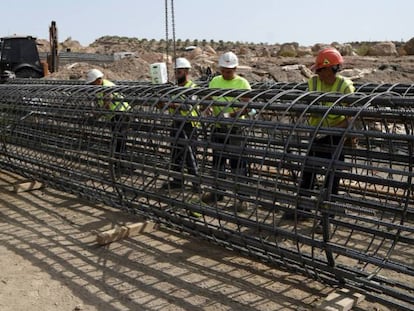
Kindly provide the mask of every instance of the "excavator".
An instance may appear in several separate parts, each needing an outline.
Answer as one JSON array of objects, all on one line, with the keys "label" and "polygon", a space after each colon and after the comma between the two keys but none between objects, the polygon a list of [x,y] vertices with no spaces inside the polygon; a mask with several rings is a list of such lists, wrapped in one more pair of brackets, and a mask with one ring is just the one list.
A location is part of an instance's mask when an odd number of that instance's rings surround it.
[{"label": "excavator", "polygon": [[58,44],[56,22],[52,21],[49,31],[50,52],[47,57],[47,61],[41,61],[39,56],[38,45],[35,37],[29,36],[10,36],[0,38],[0,82],[4,82],[15,77],[20,78],[43,78],[51,72],[55,72],[58,68]]}]

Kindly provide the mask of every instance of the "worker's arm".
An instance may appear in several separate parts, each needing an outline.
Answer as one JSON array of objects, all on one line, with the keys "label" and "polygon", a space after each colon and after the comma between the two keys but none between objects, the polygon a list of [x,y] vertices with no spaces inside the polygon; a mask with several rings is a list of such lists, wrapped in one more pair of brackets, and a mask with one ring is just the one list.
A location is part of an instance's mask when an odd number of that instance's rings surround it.
[{"label": "worker's arm", "polygon": [[103,108],[109,110],[110,110],[111,105],[113,96],[111,95],[113,94],[108,94],[104,96],[103,101]]},{"label": "worker's arm", "polygon": [[[243,108],[235,108],[233,112],[228,115],[231,117],[235,117],[239,115],[246,115],[253,116],[256,114],[256,110],[245,107]],[[241,100],[239,101],[245,102],[249,102],[251,98],[243,97],[239,99]]]}]

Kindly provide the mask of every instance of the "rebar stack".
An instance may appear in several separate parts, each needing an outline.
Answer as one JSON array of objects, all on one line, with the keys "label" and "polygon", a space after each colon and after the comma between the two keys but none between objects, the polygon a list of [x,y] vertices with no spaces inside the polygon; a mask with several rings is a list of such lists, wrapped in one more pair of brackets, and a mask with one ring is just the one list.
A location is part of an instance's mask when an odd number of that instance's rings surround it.
[{"label": "rebar stack", "polygon": [[[104,89],[96,86],[53,84],[10,84],[0,85],[1,137],[0,167],[40,181],[52,187],[137,214],[275,264],[285,266],[326,282],[357,289],[381,302],[406,310],[412,309],[414,298],[414,213],[413,205],[414,98],[410,97],[412,86],[395,87],[393,91],[372,85],[362,86],[357,93],[345,95],[310,92],[295,88],[257,86],[251,91],[215,90],[204,88],[185,89],[167,85],[129,84]],[[195,151],[199,173],[190,175],[184,164],[181,170],[172,169],[170,154],[178,146],[190,146]],[[221,156],[248,161],[248,171],[246,175],[230,169],[219,172],[212,166],[213,151]],[[318,115],[325,119],[331,114],[348,116],[347,126],[341,128],[309,125],[309,115]],[[131,110],[112,112],[99,107],[96,102],[102,92],[129,103]],[[329,136],[339,137],[339,144],[327,146],[325,152],[333,154],[329,159],[316,156],[311,152],[315,140]],[[257,113],[230,118],[224,114],[215,117],[207,113],[212,106],[238,107],[245,112],[255,109]],[[172,124],[187,122],[196,124],[197,132],[185,137],[171,136]],[[195,116],[171,113],[168,103],[196,106],[203,112]],[[317,182],[311,190],[300,188],[304,173],[310,171]],[[199,199],[207,191],[220,195],[222,200],[207,205]],[[177,177],[183,181],[179,189],[161,189],[164,183]],[[221,144],[211,139],[213,129],[221,127],[225,143]],[[115,145],[120,132],[125,146],[124,152],[118,152]],[[239,198],[247,202],[247,209],[240,211],[233,206]],[[333,192],[334,176],[340,180],[338,193]],[[232,97],[230,102],[215,101],[220,96]],[[293,219],[283,219],[284,213],[294,213]],[[332,107],[322,106],[320,102],[333,102]],[[323,231],[318,233],[315,229],[321,222]],[[192,184],[200,185],[201,189],[193,190]]]}]

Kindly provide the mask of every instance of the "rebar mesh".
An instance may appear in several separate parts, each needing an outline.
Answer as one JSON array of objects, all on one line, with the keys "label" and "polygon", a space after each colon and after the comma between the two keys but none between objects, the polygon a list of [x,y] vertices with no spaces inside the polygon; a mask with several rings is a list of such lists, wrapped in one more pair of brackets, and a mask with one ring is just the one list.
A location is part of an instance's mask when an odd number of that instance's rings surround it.
[{"label": "rebar mesh", "polygon": [[[412,182],[413,173],[414,113],[411,86],[397,88],[362,85],[357,93],[348,95],[312,93],[296,88],[256,86],[252,91],[217,90],[200,87],[192,89],[179,88],[169,85],[127,84],[109,88],[82,85],[9,83],[0,86],[1,136],[0,167],[43,182],[49,186],[135,213],[278,265],[282,265],[326,282],[355,288],[380,301],[409,310],[414,302],[414,228]],[[203,113],[191,116],[172,112],[167,103],[196,106],[201,110],[217,105],[257,110],[257,115],[231,118],[223,114],[216,117]],[[310,114],[327,115],[346,115],[349,120],[347,126],[340,128],[307,125]],[[102,92],[121,98],[131,106],[131,110],[114,112],[99,108],[96,102]],[[185,164],[178,168],[171,162],[171,154],[178,150],[185,153],[194,152],[198,170],[190,173]],[[244,175],[228,166],[219,172],[212,164],[213,156],[247,163],[247,171]],[[314,142],[325,137],[337,137],[336,144],[325,144],[323,152],[331,154],[329,158],[316,156],[313,149]],[[204,204],[200,198],[207,191],[221,198],[214,203]],[[301,187],[303,179],[310,174],[314,180],[314,187],[305,189]],[[195,125],[194,131],[184,136],[179,134],[187,121]],[[224,95],[236,99],[231,102],[218,102],[211,98]],[[162,186],[171,180],[181,180],[179,187],[170,188]],[[236,203],[240,200],[247,203],[247,209],[239,210]],[[285,213],[293,213],[293,219],[282,219]],[[334,103],[330,108],[319,104],[326,101]],[[338,191],[334,191],[335,180],[339,180]],[[322,233],[314,230],[322,222]],[[221,140],[215,140],[213,134],[221,135]],[[237,101],[246,97],[249,101]]]}]

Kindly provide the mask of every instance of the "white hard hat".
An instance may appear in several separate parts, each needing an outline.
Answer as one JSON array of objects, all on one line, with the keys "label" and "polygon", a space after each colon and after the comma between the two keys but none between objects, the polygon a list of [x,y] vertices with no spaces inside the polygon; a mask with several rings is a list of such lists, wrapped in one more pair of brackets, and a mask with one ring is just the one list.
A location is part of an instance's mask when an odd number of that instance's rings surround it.
[{"label": "white hard hat", "polygon": [[104,76],[102,72],[100,70],[96,69],[91,69],[87,74],[86,80],[85,82],[86,84],[90,84],[97,80],[98,79],[103,77]]},{"label": "white hard hat", "polygon": [[218,64],[219,64],[219,67],[228,68],[234,68],[238,66],[238,57],[232,52],[226,52],[220,56]]},{"label": "white hard hat", "polygon": [[185,68],[187,69],[191,68],[191,65],[189,61],[185,58],[180,57],[182,58],[177,58],[175,64],[175,69]]}]

